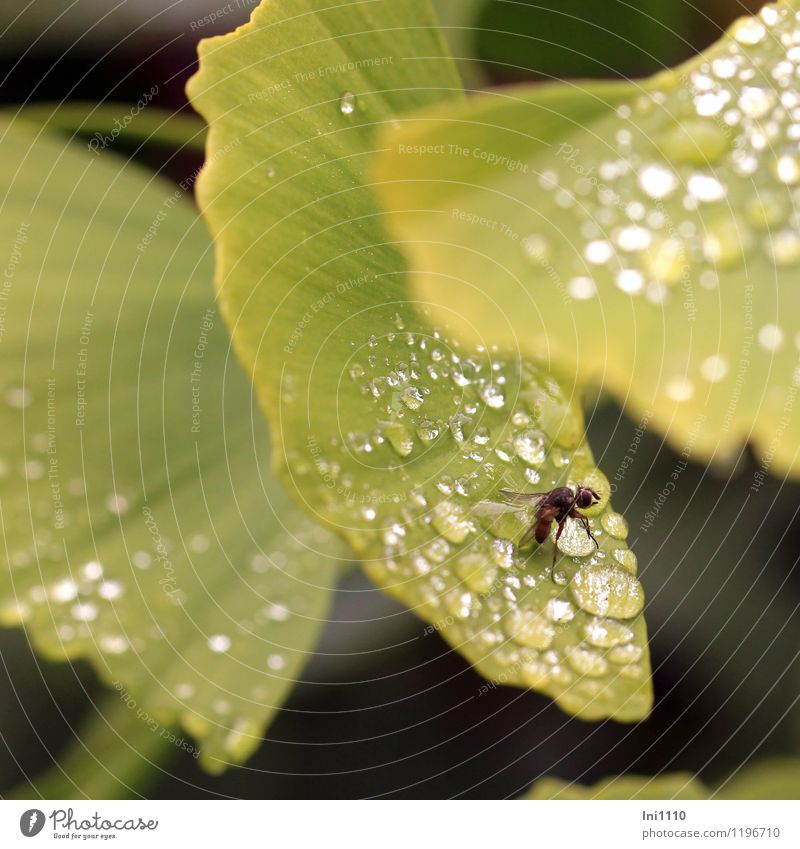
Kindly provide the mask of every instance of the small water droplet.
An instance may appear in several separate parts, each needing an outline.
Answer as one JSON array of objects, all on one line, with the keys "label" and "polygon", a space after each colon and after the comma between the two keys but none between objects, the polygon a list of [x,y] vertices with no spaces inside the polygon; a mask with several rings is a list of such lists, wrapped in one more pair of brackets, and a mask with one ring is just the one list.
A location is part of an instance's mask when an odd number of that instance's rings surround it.
[{"label": "small water droplet", "polygon": [[536,430],[527,430],[515,436],[513,443],[515,454],[526,463],[532,466],[537,466],[542,464],[546,458],[546,446],[544,434],[540,431]]},{"label": "small water droplet", "polygon": [[226,653],[231,647],[231,639],[227,635],[221,634],[209,636],[208,642],[208,646],[211,651],[217,653]]},{"label": "small water droplet", "polygon": [[607,648],[621,645],[630,642],[634,637],[633,631],[623,624],[612,619],[593,618],[584,625],[583,633],[585,640],[596,647]]},{"label": "small water droplet", "polygon": [[555,624],[565,624],[571,622],[575,615],[575,609],[569,601],[559,598],[552,598],[547,602],[545,613],[548,619]]},{"label": "small water droplet", "polygon": [[577,646],[572,646],[567,650],[566,655],[568,663],[577,674],[593,677],[600,677],[606,674],[608,670],[608,663],[601,655],[594,651]]},{"label": "small water droplet", "polygon": [[639,185],[648,196],[654,199],[662,199],[674,192],[678,185],[678,178],[671,170],[660,164],[648,164],[639,173]]},{"label": "small water droplet", "polygon": [[339,102],[339,108],[342,114],[349,115],[353,114],[356,108],[357,98],[355,94],[350,91],[346,91],[341,96]]},{"label": "small water droplet", "polygon": [[455,504],[447,500],[443,500],[433,508],[432,525],[446,539],[454,543],[462,543],[469,535],[473,529],[472,523],[465,518],[462,510]]}]

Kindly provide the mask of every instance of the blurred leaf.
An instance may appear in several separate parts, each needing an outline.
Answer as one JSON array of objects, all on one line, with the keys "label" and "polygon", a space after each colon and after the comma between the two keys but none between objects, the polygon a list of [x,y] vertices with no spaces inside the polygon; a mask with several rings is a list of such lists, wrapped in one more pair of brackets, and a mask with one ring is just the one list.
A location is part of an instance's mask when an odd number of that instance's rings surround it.
[{"label": "blurred leaf", "polygon": [[768,759],[746,767],[722,784],[718,795],[722,798],[733,799],[796,800],[800,799],[800,758],[785,757]]},{"label": "blurred leaf", "polygon": [[797,407],[796,280],[800,266],[800,225],[796,212],[800,188],[793,54],[799,33],[796,6],[768,6],[759,18],[742,18],[724,40],[690,64],[644,82],[520,87],[437,108],[383,136],[378,146],[388,150],[374,176],[392,213],[387,220],[416,272],[411,289],[467,343],[494,343],[530,356],[577,379],[602,381],[636,417],[653,410],[653,421],[684,455],[727,460],[749,437],[777,473],[799,473],[800,411]]},{"label": "blurred leaf", "polygon": [[195,117],[178,112],[172,113],[153,106],[143,98],[137,104],[103,103],[72,101],[64,103],[40,103],[5,109],[3,113],[7,120],[18,118],[40,126],[49,131],[55,130],[86,138],[87,148],[97,155],[114,145],[128,146],[153,144],[171,148],[204,151],[205,125]]},{"label": "blurred leaf", "polygon": [[557,799],[590,800],[639,800],[764,799],[800,799],[800,759],[792,758],[769,759],[745,768],[714,791],[690,773],[664,774],[652,777],[632,775],[607,778],[587,786],[552,778],[542,778],[521,798],[535,800]]},{"label": "blurred leaf", "polygon": [[487,0],[432,0],[437,18],[450,52],[454,58],[465,88],[471,89],[480,87],[486,80],[487,75],[481,65],[477,55],[477,41],[481,31],[478,27],[480,14],[487,5]]},{"label": "blurred leaf", "polygon": [[531,73],[546,77],[629,77],[652,73],[687,57],[692,51],[689,39],[693,30],[709,22],[702,11],[688,3],[671,3],[660,0],[640,0],[635,4],[620,0],[548,0],[488,0],[477,22],[476,54],[489,64],[494,74],[502,78],[519,78]]},{"label": "blurred leaf", "polygon": [[544,778],[537,781],[523,798],[531,800],[631,800],[700,800],[709,798],[709,790],[700,780],[688,773],[676,773],[652,777],[635,775],[614,777],[601,780],[590,786],[582,785],[553,778]]},{"label": "blurred leaf", "polygon": [[[309,0],[260,5],[249,25],[226,37],[200,43],[201,68],[188,87],[194,104],[209,123],[209,163],[200,180],[198,198],[216,240],[218,293],[239,355],[251,372],[273,430],[276,468],[308,510],[341,533],[359,552],[372,579],[431,623],[489,679],[544,691],[570,712],[590,720],[610,716],[629,722],[647,715],[652,701],[641,586],[635,577],[637,560],[624,541],[628,526],[608,505],[609,485],[585,444],[578,399],[545,373],[525,362],[502,360],[486,350],[462,350],[419,317],[406,294],[404,263],[383,233],[373,194],[363,178],[378,126],[396,121],[402,111],[454,96],[459,80],[438,39],[428,2],[350,4],[321,11]],[[588,514],[601,546],[598,553],[578,523],[571,521],[559,545],[563,555],[553,572],[550,544],[523,553],[515,544],[532,520],[531,512],[502,505],[498,489],[547,490],[559,483],[582,481],[604,496]]]},{"label": "blurred leaf", "polygon": [[0,224],[7,262],[0,301],[4,440],[0,502],[5,549],[0,581],[0,624],[25,625],[37,650],[52,659],[89,658],[105,681],[158,733],[177,720],[201,742],[203,764],[215,771],[245,759],[259,743],[264,726],[279,707],[313,647],[327,611],[342,548],[291,505],[275,479],[258,473],[266,437],[214,306],[208,236],[182,191],[139,169],[56,140],[4,126],[0,171],[6,191]]},{"label": "blurred leaf", "polygon": [[123,799],[139,797],[159,776],[159,768],[181,751],[180,745],[192,753],[197,750],[177,732],[171,740],[155,731],[114,694],[106,696],[99,705],[93,705],[87,717],[75,731],[75,736],[63,750],[53,753],[54,765],[43,773],[31,777],[5,794],[3,798],[20,799]]}]

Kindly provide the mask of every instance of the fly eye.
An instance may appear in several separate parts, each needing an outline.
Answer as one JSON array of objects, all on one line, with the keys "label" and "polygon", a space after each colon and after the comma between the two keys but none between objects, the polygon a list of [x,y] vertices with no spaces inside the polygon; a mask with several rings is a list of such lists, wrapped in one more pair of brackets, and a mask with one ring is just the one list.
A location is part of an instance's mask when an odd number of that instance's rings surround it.
[{"label": "fly eye", "polygon": [[579,493],[578,500],[580,507],[585,508],[591,505],[593,496],[591,490],[584,489]]}]

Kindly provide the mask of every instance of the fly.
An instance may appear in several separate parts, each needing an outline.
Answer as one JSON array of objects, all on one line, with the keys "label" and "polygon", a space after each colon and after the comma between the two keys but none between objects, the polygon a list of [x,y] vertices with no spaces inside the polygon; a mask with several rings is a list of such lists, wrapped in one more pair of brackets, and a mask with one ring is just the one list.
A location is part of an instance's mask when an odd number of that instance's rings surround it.
[{"label": "fly", "polygon": [[581,522],[588,536],[599,549],[599,546],[591,530],[588,518],[577,509],[585,509],[599,502],[600,496],[592,489],[579,484],[575,491],[567,487],[558,487],[545,493],[523,493],[505,489],[499,491],[507,503],[521,506],[536,507],[536,511],[533,524],[528,528],[519,542],[519,546],[523,547],[535,539],[540,545],[548,538],[553,521],[558,524],[553,552],[553,565],[555,565],[557,554],[557,544],[568,518],[574,518]]}]

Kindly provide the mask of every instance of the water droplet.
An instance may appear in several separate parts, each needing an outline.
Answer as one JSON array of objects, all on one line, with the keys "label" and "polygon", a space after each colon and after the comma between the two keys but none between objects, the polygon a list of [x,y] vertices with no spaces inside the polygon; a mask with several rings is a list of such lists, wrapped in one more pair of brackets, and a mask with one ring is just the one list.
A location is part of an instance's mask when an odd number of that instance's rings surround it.
[{"label": "water droplet", "polygon": [[607,648],[621,645],[632,641],[634,637],[633,631],[623,624],[612,619],[605,619],[593,618],[584,625],[583,632],[585,640],[596,647]]},{"label": "water droplet", "polygon": [[492,383],[488,383],[481,387],[480,392],[481,398],[486,405],[493,409],[497,409],[502,408],[505,402],[505,398],[503,392],[500,387]]},{"label": "water droplet", "polygon": [[353,114],[355,110],[357,101],[356,95],[350,91],[346,91],[341,96],[339,102],[339,108],[342,114],[349,115]]},{"label": "water droplet", "polygon": [[567,287],[570,295],[577,300],[588,300],[594,297],[597,293],[597,288],[593,279],[589,277],[581,276],[570,279]]},{"label": "water droplet", "polygon": [[116,655],[124,654],[129,649],[130,645],[128,641],[124,636],[104,634],[100,636],[98,641],[101,651],[111,654]]},{"label": "water droplet", "polygon": [[515,549],[513,543],[508,539],[497,538],[491,541],[490,550],[490,557],[495,564],[505,569],[510,569],[513,565],[513,557]]},{"label": "water droplet", "polygon": [[714,383],[722,381],[727,375],[729,371],[729,363],[726,357],[722,355],[712,355],[703,360],[700,366],[700,370],[702,377],[710,383]]},{"label": "water droplet", "polygon": [[699,201],[707,203],[712,203],[723,199],[726,194],[726,189],[720,181],[716,178],[707,174],[695,173],[690,176],[687,183],[687,187],[690,194]]},{"label": "water droplet", "polygon": [[648,196],[654,199],[663,199],[673,192],[678,187],[678,180],[674,172],[659,164],[651,164],[644,167],[639,174],[639,184]]},{"label": "water droplet", "polygon": [[433,508],[432,525],[447,540],[454,543],[462,543],[469,535],[473,529],[472,523],[465,518],[462,510],[455,504],[447,500],[443,500]]},{"label": "water droplet", "polygon": [[379,422],[383,434],[388,441],[395,452],[401,457],[406,457],[412,453],[414,446],[413,437],[407,428],[401,422]]},{"label": "water droplet", "polygon": [[637,558],[634,552],[629,549],[614,549],[613,554],[616,561],[632,574],[635,574],[637,570]]},{"label": "water droplet", "polygon": [[96,605],[92,603],[79,603],[74,605],[70,609],[70,614],[76,621],[85,622],[89,622],[95,620],[98,614],[98,610]]},{"label": "water droplet", "polygon": [[114,493],[107,496],[105,500],[105,505],[107,510],[116,515],[123,515],[127,513],[129,508],[129,504],[126,497],[117,493]]},{"label": "water droplet", "polygon": [[595,615],[626,619],[632,618],[641,612],[644,605],[644,593],[641,585],[635,577],[617,566],[586,565],[577,572],[570,585],[570,590],[577,604],[584,610]]},{"label": "water droplet", "polygon": [[103,574],[103,567],[101,563],[97,561],[89,561],[82,567],[81,572],[86,579],[92,581],[99,580]]},{"label": "water droplet", "polygon": [[415,410],[422,406],[424,399],[423,395],[417,387],[413,386],[409,386],[401,393],[401,399],[405,406],[412,410]]},{"label": "water droplet", "polygon": [[604,240],[595,240],[587,244],[584,250],[584,256],[589,263],[600,265],[608,263],[613,257],[613,249],[610,243]]},{"label": "water droplet", "polygon": [[567,600],[560,598],[551,598],[547,603],[545,610],[546,615],[549,620],[555,624],[565,624],[571,622],[575,615],[575,610],[573,605]]},{"label": "water droplet", "polygon": [[504,629],[510,638],[524,646],[540,650],[547,650],[552,643],[555,635],[555,630],[550,622],[544,617],[534,611],[516,609],[507,613],[503,620]]},{"label": "water droplet", "polygon": [[652,238],[652,234],[650,230],[640,225],[631,225],[621,229],[616,235],[616,242],[620,249],[630,252],[635,252],[644,250],[650,245]]},{"label": "water droplet", "polygon": [[432,421],[428,420],[423,420],[419,424],[416,429],[417,434],[422,441],[426,444],[433,442],[440,434],[441,430],[440,426]]},{"label": "water droplet", "polygon": [[497,570],[488,564],[483,555],[475,551],[468,551],[460,555],[454,566],[456,572],[471,591],[483,594],[489,593],[497,580]]},{"label": "water droplet", "polygon": [[120,597],[124,592],[122,585],[116,581],[104,581],[98,588],[98,593],[100,597],[106,600],[114,600]]},{"label": "water droplet", "polygon": [[63,603],[70,601],[77,596],[78,588],[76,583],[70,579],[62,579],[53,585],[49,591],[49,596],[53,601]]},{"label": "water droplet", "polygon": [[775,165],[775,174],[780,181],[788,185],[794,185],[800,182],[800,161],[797,156],[791,155],[783,155],[778,158]]},{"label": "water droplet", "polygon": [[673,377],[667,383],[665,389],[665,394],[671,399],[677,402],[684,402],[689,400],[694,396],[695,388],[693,381],[685,377]]},{"label": "water droplet", "polygon": [[643,649],[632,644],[626,645],[618,645],[614,647],[608,652],[607,657],[613,662],[619,664],[628,664],[640,660],[643,654]]},{"label": "water droplet", "polygon": [[5,391],[5,400],[10,407],[20,409],[25,408],[31,405],[33,401],[33,395],[29,389],[22,387],[11,387]]},{"label": "water droplet", "polygon": [[746,17],[735,22],[732,28],[732,35],[740,44],[750,46],[758,44],[766,35],[766,30],[763,24],[757,19],[753,17]]},{"label": "water droplet", "polygon": [[457,442],[461,442],[465,441],[466,437],[464,429],[465,425],[471,422],[470,417],[460,413],[453,416],[450,421],[449,426],[452,436]]},{"label": "water droplet", "polygon": [[592,677],[600,677],[606,674],[608,670],[608,663],[601,655],[594,651],[576,646],[568,648],[566,655],[569,664],[576,673]]},{"label": "water droplet", "polygon": [[611,536],[617,539],[625,539],[628,534],[628,524],[624,517],[619,513],[608,510],[601,515],[601,524],[604,530]]},{"label": "water droplet", "polygon": [[643,275],[638,270],[632,269],[622,269],[617,274],[615,280],[615,285],[622,291],[628,294],[638,294],[643,290],[645,281]]},{"label": "water droplet", "polygon": [[759,329],[757,338],[760,346],[765,350],[771,352],[777,351],[782,346],[784,339],[783,332],[780,327],[774,324],[766,324]]},{"label": "water droplet", "polygon": [[546,446],[544,434],[540,431],[534,430],[527,430],[515,436],[513,443],[515,454],[525,462],[532,466],[536,466],[540,465],[545,461],[546,455]]},{"label": "water droplet", "polygon": [[286,664],[286,659],[281,654],[273,653],[268,656],[267,661],[267,666],[274,671],[278,671],[284,668]]}]

